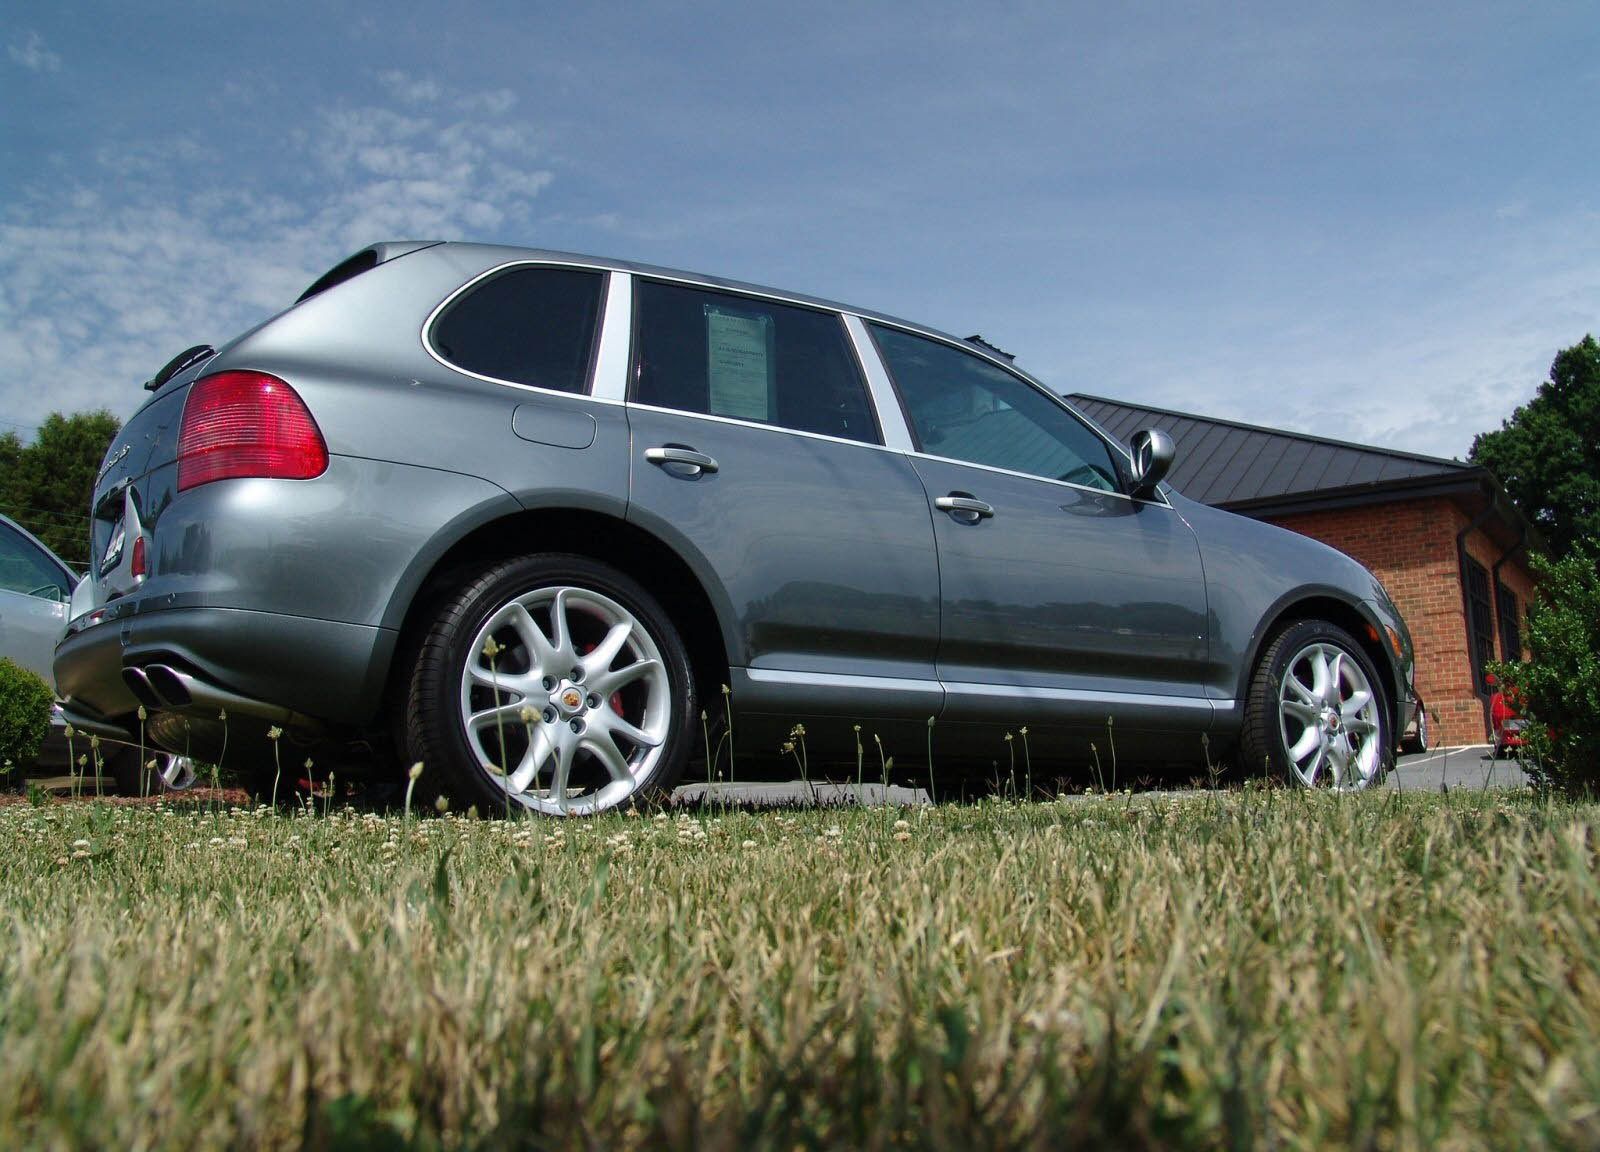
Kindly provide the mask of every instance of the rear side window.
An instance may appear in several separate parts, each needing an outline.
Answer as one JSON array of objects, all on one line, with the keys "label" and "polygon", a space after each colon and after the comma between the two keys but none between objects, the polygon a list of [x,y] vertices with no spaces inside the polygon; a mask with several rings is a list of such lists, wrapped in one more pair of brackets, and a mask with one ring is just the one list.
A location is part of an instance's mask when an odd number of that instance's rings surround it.
[{"label": "rear side window", "polygon": [[434,348],[447,362],[472,373],[514,383],[579,394],[586,390],[595,339],[604,274],[587,270],[541,267],[519,267],[491,276],[462,293],[436,320],[429,335]]},{"label": "rear side window", "polygon": [[630,400],[658,407],[733,418],[870,443],[880,442],[878,430],[839,315],[760,299],[647,280],[635,280],[634,370]]}]

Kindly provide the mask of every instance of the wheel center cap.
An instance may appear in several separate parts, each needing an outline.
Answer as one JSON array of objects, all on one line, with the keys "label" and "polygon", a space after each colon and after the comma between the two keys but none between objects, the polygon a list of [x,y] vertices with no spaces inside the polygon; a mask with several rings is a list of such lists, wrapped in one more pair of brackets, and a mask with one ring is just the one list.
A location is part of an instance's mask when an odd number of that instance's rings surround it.
[{"label": "wheel center cap", "polygon": [[558,688],[552,699],[563,715],[569,717],[575,716],[584,711],[585,699],[584,693],[578,688],[568,683]]}]

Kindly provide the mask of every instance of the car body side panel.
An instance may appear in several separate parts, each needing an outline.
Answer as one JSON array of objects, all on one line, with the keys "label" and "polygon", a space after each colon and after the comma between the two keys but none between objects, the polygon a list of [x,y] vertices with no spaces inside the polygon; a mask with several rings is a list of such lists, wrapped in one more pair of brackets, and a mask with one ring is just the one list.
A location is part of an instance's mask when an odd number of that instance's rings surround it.
[{"label": "car body side panel", "polygon": [[[1236,731],[1242,721],[1242,707],[1256,660],[1270,637],[1273,622],[1300,603],[1316,599],[1337,601],[1382,632],[1384,624],[1396,625],[1403,638],[1406,634],[1397,616],[1383,612],[1381,603],[1388,598],[1372,575],[1355,560],[1306,536],[1198,503],[1174,493],[1169,498],[1194,529],[1200,542],[1209,596],[1213,642],[1204,687],[1211,698],[1232,703],[1218,712],[1219,730]],[[1388,675],[1400,686],[1401,701],[1388,702],[1399,715],[1410,685],[1410,659],[1396,660],[1384,645]],[[1395,739],[1403,725],[1394,726]]]},{"label": "car body side panel", "polygon": [[[1156,697],[1200,697],[1199,683],[1207,656],[1206,589],[1193,532],[1168,506],[1133,501],[1119,495],[949,461],[921,458],[914,461],[931,497],[968,491],[994,508],[992,515],[974,521],[935,511],[944,602],[938,667],[944,682],[1074,690],[1109,690]],[[1087,719],[1104,722],[1104,707],[1089,703]],[[1186,724],[1209,709],[1176,709]],[[992,712],[997,702],[979,696],[972,706]]]},{"label": "car body side panel", "polygon": [[[152,500],[144,521],[150,537],[151,574],[135,594],[102,605],[100,621],[81,630],[105,640],[107,636],[123,636],[111,667],[81,674],[64,645],[55,662],[63,693],[93,691],[91,705],[109,717],[137,708],[136,699],[120,684],[120,665],[139,656],[139,637],[182,636],[183,655],[231,690],[286,704],[325,720],[359,725],[372,719],[399,619],[429,557],[476,525],[521,510],[507,492],[475,477],[387,462],[333,456],[324,475],[312,480],[239,479],[209,483],[172,499],[175,465],[169,464],[140,481]],[[271,670],[292,668],[294,648],[284,649],[275,665],[244,641],[212,644],[199,629],[182,624],[218,611],[253,614],[223,616],[237,636],[245,619],[283,620],[286,633],[300,633],[302,669],[278,681]],[[306,693],[307,669],[357,668],[360,675],[337,677],[341,690]]]},{"label": "car body side panel", "polygon": [[47,679],[51,678],[52,652],[66,626],[67,602],[0,588],[0,655]]},{"label": "car body side panel", "polygon": [[[628,519],[661,539],[691,564],[723,614],[731,666],[934,681],[938,623],[938,571],[925,493],[905,456],[875,447],[725,420],[631,405],[633,484]],[[697,476],[645,460],[647,449],[677,444],[707,454],[717,462],[717,471]]]}]

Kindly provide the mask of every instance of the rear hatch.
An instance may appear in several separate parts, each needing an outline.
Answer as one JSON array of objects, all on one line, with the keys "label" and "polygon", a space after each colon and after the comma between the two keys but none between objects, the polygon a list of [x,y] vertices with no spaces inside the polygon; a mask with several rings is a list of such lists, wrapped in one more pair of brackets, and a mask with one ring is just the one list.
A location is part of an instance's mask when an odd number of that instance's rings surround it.
[{"label": "rear hatch", "polygon": [[175,460],[177,439],[188,386],[202,369],[203,363],[191,366],[176,385],[171,384],[147,402],[125,424],[109,448],[98,475],[93,492],[89,562],[90,604],[80,604],[75,596],[74,615],[132,591],[138,582],[133,573],[135,544],[142,532],[146,509],[150,508],[157,493],[150,491],[150,476]]}]

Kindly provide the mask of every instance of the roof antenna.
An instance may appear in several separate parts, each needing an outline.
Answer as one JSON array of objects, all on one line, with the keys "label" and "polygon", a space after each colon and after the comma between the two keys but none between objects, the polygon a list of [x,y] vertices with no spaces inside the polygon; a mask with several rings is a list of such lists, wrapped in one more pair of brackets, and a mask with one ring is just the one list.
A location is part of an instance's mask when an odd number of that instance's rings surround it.
[{"label": "roof antenna", "polygon": [[1009,353],[984,339],[978,334],[974,334],[965,338],[967,342],[982,347],[1002,358],[1009,363],[1014,363],[1015,358],[1014,354]]}]

